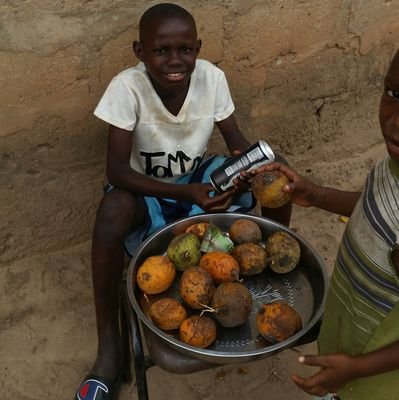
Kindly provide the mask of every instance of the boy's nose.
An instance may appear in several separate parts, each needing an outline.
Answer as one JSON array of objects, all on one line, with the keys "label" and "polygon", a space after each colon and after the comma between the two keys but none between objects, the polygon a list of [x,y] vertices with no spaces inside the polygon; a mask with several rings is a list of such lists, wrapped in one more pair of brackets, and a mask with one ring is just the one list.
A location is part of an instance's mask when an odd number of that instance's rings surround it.
[{"label": "boy's nose", "polygon": [[181,64],[181,62],[180,55],[178,50],[174,51],[170,51],[168,59],[168,64],[171,65]]}]

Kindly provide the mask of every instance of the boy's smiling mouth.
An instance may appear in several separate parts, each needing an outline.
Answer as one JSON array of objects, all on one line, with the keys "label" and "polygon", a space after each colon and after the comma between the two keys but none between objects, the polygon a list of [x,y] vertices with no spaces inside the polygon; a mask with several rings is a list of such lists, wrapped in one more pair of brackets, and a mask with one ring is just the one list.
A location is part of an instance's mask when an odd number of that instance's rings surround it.
[{"label": "boy's smiling mouth", "polygon": [[391,138],[387,136],[384,137],[388,151],[392,155],[399,158],[399,140]]},{"label": "boy's smiling mouth", "polygon": [[178,81],[184,78],[185,74],[186,73],[180,72],[174,72],[172,73],[168,73],[166,74],[169,80],[176,81]]}]

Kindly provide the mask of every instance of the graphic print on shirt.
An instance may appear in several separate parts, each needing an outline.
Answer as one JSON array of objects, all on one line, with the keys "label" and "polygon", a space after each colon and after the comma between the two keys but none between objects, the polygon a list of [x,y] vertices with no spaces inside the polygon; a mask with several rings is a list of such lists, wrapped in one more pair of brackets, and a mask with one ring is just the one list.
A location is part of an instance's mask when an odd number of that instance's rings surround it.
[{"label": "graphic print on shirt", "polygon": [[[199,156],[193,159],[186,155],[184,151],[179,150],[174,154],[163,152],[150,152],[140,151],[140,155],[144,158],[145,174],[148,176],[152,176],[156,178],[161,178],[172,177],[176,175],[181,175],[197,169],[204,157],[205,153],[201,156]],[[160,164],[162,160],[167,160],[167,166]]]}]

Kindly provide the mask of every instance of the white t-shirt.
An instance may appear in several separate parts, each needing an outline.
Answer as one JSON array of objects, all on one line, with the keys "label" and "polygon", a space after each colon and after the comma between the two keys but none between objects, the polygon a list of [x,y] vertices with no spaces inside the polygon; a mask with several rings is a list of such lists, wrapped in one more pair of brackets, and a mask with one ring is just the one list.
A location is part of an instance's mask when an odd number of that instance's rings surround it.
[{"label": "white t-shirt", "polygon": [[206,152],[208,141],[213,131],[215,122],[224,120],[234,112],[234,106],[224,73],[218,68],[206,60],[197,60],[195,69],[190,80],[190,86],[185,100],[179,113],[176,117],[168,111],[155,91],[146,71],[145,65],[141,62],[137,65],[123,71],[113,78],[95,110],[94,115],[108,123],[125,130],[132,131],[132,145],[130,161],[131,167],[136,171],[160,180],[172,182],[182,175],[188,173],[197,167]]}]

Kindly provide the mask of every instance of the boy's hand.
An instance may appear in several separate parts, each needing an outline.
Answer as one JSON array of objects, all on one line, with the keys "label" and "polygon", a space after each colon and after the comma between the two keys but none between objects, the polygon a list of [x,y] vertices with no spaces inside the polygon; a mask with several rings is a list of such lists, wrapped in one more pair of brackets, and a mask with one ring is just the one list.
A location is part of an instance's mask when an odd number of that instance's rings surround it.
[{"label": "boy's hand", "polygon": [[[279,170],[287,176],[290,182],[283,187],[282,191],[292,194],[292,202],[300,206],[304,207],[317,206],[318,202],[323,194],[324,188],[314,184],[306,179],[284,164],[277,162],[275,162],[261,167],[253,171],[250,171],[249,174],[252,172],[254,175],[264,171]],[[248,180],[252,181],[249,177]]]},{"label": "boy's hand", "polygon": [[215,191],[214,187],[210,184],[201,184],[203,183],[195,184],[188,184],[188,188],[192,197],[194,203],[201,207],[204,211],[209,212],[221,212],[225,211],[230,207],[232,198],[236,190],[230,190],[224,193],[220,194],[215,193],[213,197],[210,197],[210,193]]},{"label": "boy's hand", "polygon": [[234,192],[237,193],[241,193],[246,192],[251,190],[251,182],[252,180],[254,175],[250,172],[242,171],[239,176],[239,177],[234,179],[233,181],[234,185]]},{"label": "boy's hand", "polygon": [[312,366],[318,366],[322,368],[321,371],[308,378],[304,378],[293,374],[292,379],[296,385],[304,391],[312,395],[319,396],[323,396],[329,393],[335,393],[348,382],[356,378],[356,357],[351,356],[341,353],[319,356],[309,355],[299,357],[299,361],[304,364]]}]

